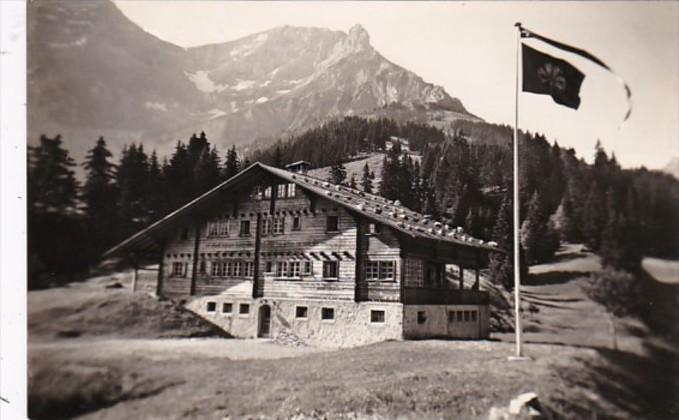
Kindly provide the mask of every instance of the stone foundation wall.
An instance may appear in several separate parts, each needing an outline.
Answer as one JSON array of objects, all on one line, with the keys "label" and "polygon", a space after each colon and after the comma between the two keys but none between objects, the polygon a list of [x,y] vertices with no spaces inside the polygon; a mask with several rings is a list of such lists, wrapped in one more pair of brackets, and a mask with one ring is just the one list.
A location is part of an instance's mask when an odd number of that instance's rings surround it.
[{"label": "stone foundation wall", "polygon": [[489,337],[489,309],[487,305],[405,305],[404,310],[403,332],[404,338],[445,338],[478,339]]},{"label": "stone foundation wall", "polygon": [[[271,310],[270,337],[274,338],[281,333],[295,335],[305,344],[332,347],[349,347],[368,344],[388,340],[399,340],[403,338],[403,305],[398,303],[364,302],[359,303],[315,300],[297,300],[261,298],[255,299],[224,295],[217,295],[194,298],[185,306],[216,325],[235,337],[248,338],[257,337],[260,325],[260,308],[266,304]],[[333,319],[322,319],[323,308],[333,309]],[[239,314],[240,304],[249,304],[248,314]],[[223,303],[231,304],[231,313],[223,313]],[[306,308],[306,316],[299,316],[297,307]],[[208,311],[208,305],[214,301],[214,311]],[[372,315],[372,311],[382,311]]]}]

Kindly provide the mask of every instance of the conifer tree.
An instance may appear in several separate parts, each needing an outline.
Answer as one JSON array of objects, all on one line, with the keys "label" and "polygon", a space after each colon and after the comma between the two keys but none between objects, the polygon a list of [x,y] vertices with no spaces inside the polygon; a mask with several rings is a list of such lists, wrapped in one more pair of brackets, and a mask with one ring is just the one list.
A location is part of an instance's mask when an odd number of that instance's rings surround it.
[{"label": "conifer tree", "polygon": [[346,178],[347,173],[345,166],[340,162],[335,164],[331,167],[329,176],[328,181],[337,184],[342,184]]},{"label": "conifer tree", "polygon": [[118,205],[119,215],[121,222],[121,227],[119,231],[120,239],[129,236],[144,226],[149,222],[151,216],[146,195],[147,191],[147,184],[149,168],[148,157],[143,149],[143,145],[138,145],[132,144],[123,150],[117,173],[117,182],[119,190],[119,198]]},{"label": "conifer tree", "polygon": [[113,157],[106,145],[104,138],[100,137],[93,148],[87,154],[83,166],[86,172],[86,178],[82,193],[82,197],[85,207],[85,223],[88,233],[87,237],[88,243],[89,259],[94,259],[109,246],[113,245],[115,238],[115,229],[111,228],[117,225],[117,187],[115,183],[115,165],[109,161]]},{"label": "conifer tree", "polygon": [[216,148],[208,149],[207,147],[203,149],[201,154],[193,169],[194,189],[192,196],[195,197],[209,190],[219,184],[220,180],[220,166],[219,159]]},{"label": "conifer tree", "polygon": [[[167,192],[168,188],[163,175],[163,168],[159,162],[156,151],[154,150],[151,155],[149,161],[149,167],[146,185],[146,192],[148,199],[148,206],[150,214],[150,220],[155,221],[170,211],[167,202]],[[167,166],[167,160],[163,163]]]},{"label": "conifer tree", "polygon": [[225,180],[230,178],[237,174],[241,169],[240,163],[236,149],[234,144],[231,149],[228,150],[225,161],[222,178]]},{"label": "conifer tree", "polygon": [[38,146],[28,148],[29,156],[27,179],[27,202],[28,230],[27,234],[28,268],[28,289],[40,288],[72,280],[71,276],[77,271],[83,268],[87,261],[83,252],[84,234],[81,217],[77,208],[78,200],[77,193],[79,185],[75,178],[73,168],[76,164],[63,147],[60,134],[53,138],[42,135]]},{"label": "conifer tree", "polygon": [[355,189],[357,188],[357,184],[355,174],[352,173],[351,178],[350,176],[349,186],[350,188]]},{"label": "conifer tree", "polygon": [[[514,269],[513,259],[514,254],[513,237],[513,212],[511,192],[509,189],[505,194],[499,211],[493,233],[493,240],[497,242],[499,248],[505,250],[506,254],[494,253],[490,254],[490,275],[491,279],[494,283],[502,285],[508,290],[513,289],[514,279],[513,271]],[[528,274],[528,268],[524,261],[525,259],[523,248],[521,246],[520,253],[520,277],[525,279]]]},{"label": "conifer tree", "polygon": [[374,174],[372,174],[366,161],[364,166],[361,181],[361,187],[365,193],[373,193],[373,182]]}]

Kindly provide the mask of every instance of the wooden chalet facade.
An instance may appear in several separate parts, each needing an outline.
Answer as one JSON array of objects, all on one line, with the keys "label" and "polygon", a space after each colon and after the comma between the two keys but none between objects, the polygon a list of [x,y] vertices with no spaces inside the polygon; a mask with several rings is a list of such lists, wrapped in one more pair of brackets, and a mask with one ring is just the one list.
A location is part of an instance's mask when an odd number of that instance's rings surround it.
[{"label": "wooden chalet facade", "polygon": [[[255,163],[235,176],[108,251],[107,256],[153,255],[159,265],[157,276],[139,282],[136,288],[186,302],[187,307],[237,337],[273,336],[285,330],[309,343],[348,346],[392,339],[433,337],[482,338],[489,334],[488,294],[478,290],[478,268],[487,263],[488,252],[499,251],[492,246],[383,198],[300,174]],[[448,281],[445,273],[447,264],[477,271],[475,287],[465,289],[459,284]]]}]

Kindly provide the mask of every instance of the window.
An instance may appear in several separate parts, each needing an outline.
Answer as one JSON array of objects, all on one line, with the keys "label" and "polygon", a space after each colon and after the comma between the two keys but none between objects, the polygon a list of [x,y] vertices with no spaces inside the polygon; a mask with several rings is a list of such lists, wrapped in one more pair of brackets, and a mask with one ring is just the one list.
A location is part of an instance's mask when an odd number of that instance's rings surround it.
[{"label": "window", "polygon": [[379,274],[380,280],[394,280],[395,265],[393,261],[380,261],[379,268]]},{"label": "window", "polygon": [[292,183],[288,184],[287,185],[287,197],[295,197],[296,195],[296,184]]},{"label": "window", "polygon": [[323,277],[326,278],[338,278],[338,262],[336,261],[324,261],[323,264]]},{"label": "window", "polygon": [[455,322],[455,311],[449,311],[448,314],[448,322]]},{"label": "window", "polygon": [[301,264],[300,261],[293,261],[288,263],[288,277],[296,278],[300,277],[300,268]]},{"label": "window", "polygon": [[228,314],[232,313],[233,307],[232,303],[223,303],[222,308],[222,313],[228,313]]},{"label": "window", "polygon": [[292,230],[299,231],[297,230],[301,230],[301,220],[300,216],[294,216],[293,219],[293,223]]},{"label": "window", "polygon": [[172,276],[177,276],[181,277],[185,276],[185,269],[184,271],[185,264],[181,262],[174,262],[172,265]]},{"label": "window", "polygon": [[243,274],[241,274],[245,277],[253,277],[254,273],[254,263],[251,261],[246,261],[244,262],[243,263]]},{"label": "window", "polygon": [[378,280],[379,278],[379,262],[377,261],[367,261],[365,264],[365,276],[366,280],[371,281]]},{"label": "window", "polygon": [[471,313],[471,322],[476,322],[477,320],[477,311],[470,311]]},{"label": "window", "polygon": [[457,322],[463,322],[463,312],[461,311],[457,311],[457,313],[456,318]]},{"label": "window", "polygon": [[305,306],[297,306],[296,309],[296,318],[307,318],[308,310],[309,309]]},{"label": "window", "polygon": [[207,312],[215,312],[216,310],[216,302],[214,302],[210,301],[212,302],[207,302],[206,308]]},{"label": "window", "polygon": [[274,235],[279,235],[284,233],[284,222],[285,218],[283,217],[277,217],[273,219],[273,226],[272,231]]},{"label": "window", "polygon": [[365,265],[365,276],[366,280],[371,281],[393,281],[395,277],[395,263],[392,261],[367,261]]},{"label": "window", "polygon": [[240,236],[250,236],[250,221],[248,220],[242,220],[240,224]]},{"label": "window", "polygon": [[418,311],[417,314],[417,323],[419,324],[423,324],[425,323],[427,318],[426,316],[426,312],[424,311]]},{"label": "window", "polygon": [[338,220],[338,216],[334,215],[330,216],[327,216],[326,221],[326,231],[329,232],[335,232],[339,231]]},{"label": "window", "polygon": [[266,236],[270,234],[272,229],[272,222],[270,218],[264,218],[262,219],[262,223],[261,232],[262,236]]},{"label": "window", "polygon": [[305,261],[304,264],[304,269],[303,274],[306,275],[311,275],[312,273],[312,262],[310,261]]},{"label": "window", "polygon": [[243,276],[243,263],[240,261],[237,261],[233,262],[233,274],[235,277],[239,277]]},{"label": "window", "polygon": [[267,199],[271,198],[272,196],[272,189],[271,187],[267,187],[264,191],[264,198]]},{"label": "window", "polygon": [[333,320],[334,318],[334,308],[323,307],[321,310],[321,319],[324,320]]},{"label": "window", "polygon": [[279,261],[276,266],[276,276],[279,277],[286,277],[287,275],[287,268],[288,264],[287,261]]},{"label": "window", "polygon": [[239,314],[246,315],[244,314],[249,314],[250,305],[248,304],[240,304],[239,309]]},{"label": "window", "polygon": [[279,184],[277,187],[277,196],[280,198],[284,198],[286,195],[286,184]]},{"label": "window", "polygon": [[470,322],[471,320],[471,316],[470,311],[464,311],[464,321],[466,322]]},{"label": "window", "polygon": [[381,231],[381,227],[379,224],[371,223],[369,225],[369,233],[372,234],[380,233]]},{"label": "window", "polygon": [[371,323],[384,323],[385,321],[385,311],[381,310],[371,310],[371,315],[370,319]]},{"label": "window", "polygon": [[228,236],[228,220],[213,220],[207,224],[207,237],[211,238],[216,237],[224,237]]},{"label": "window", "polygon": [[207,270],[206,260],[201,260],[199,264],[199,273],[202,274],[206,274]]},{"label": "window", "polygon": [[265,266],[265,273],[273,273],[273,269],[274,263],[271,261],[266,261]]}]

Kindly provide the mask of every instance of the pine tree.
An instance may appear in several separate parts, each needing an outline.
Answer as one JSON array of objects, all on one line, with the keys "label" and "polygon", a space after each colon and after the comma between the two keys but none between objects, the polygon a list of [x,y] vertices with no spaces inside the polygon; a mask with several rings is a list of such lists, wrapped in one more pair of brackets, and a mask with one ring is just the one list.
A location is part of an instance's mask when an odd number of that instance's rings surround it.
[{"label": "pine tree", "polygon": [[373,183],[372,181],[375,175],[371,173],[368,165],[367,162],[366,162],[363,168],[363,172],[361,180],[361,188],[367,193],[372,193],[373,191]]},{"label": "pine tree", "polygon": [[78,184],[72,168],[77,166],[62,145],[61,135],[57,135],[53,140],[42,134],[40,141],[40,145],[30,149],[32,160],[29,165],[28,182],[28,200],[29,208],[36,212],[66,214],[76,212]]},{"label": "pine tree", "polygon": [[283,156],[281,146],[279,142],[276,146],[274,153],[273,160],[273,166],[278,168],[282,168],[283,166]]},{"label": "pine tree", "polygon": [[356,175],[352,173],[349,183],[349,187],[353,189],[355,189],[357,188],[357,184],[355,176]]},{"label": "pine tree", "polygon": [[28,230],[27,234],[28,268],[28,289],[40,288],[73,280],[72,275],[86,266],[88,256],[84,254],[85,235],[81,216],[77,208],[78,200],[77,194],[78,186],[72,168],[76,165],[67,150],[63,148],[60,134],[52,139],[42,134],[39,146],[29,148],[29,157],[27,178]]},{"label": "pine tree", "polygon": [[[148,198],[148,206],[150,214],[150,220],[155,221],[170,211],[167,201],[167,185],[164,178],[162,165],[160,165],[156,151],[154,149],[149,160],[149,167],[146,185],[146,194]],[[165,165],[167,165],[167,161],[165,159]]]},{"label": "pine tree", "polygon": [[204,148],[200,156],[193,169],[194,187],[193,196],[195,197],[206,192],[220,183],[220,164],[218,155],[216,149],[213,147],[212,149]]},{"label": "pine tree", "polygon": [[337,184],[342,184],[346,178],[347,173],[345,166],[340,162],[335,164],[331,167],[329,176],[328,181]]},{"label": "pine tree", "polygon": [[[513,243],[513,212],[511,192],[508,190],[503,199],[493,231],[493,239],[498,243],[498,247],[506,251],[506,254],[494,253],[490,254],[490,276],[492,281],[497,284],[503,285],[507,290],[511,290],[514,284],[513,263],[514,248]],[[524,261],[525,257],[522,246],[520,252],[520,277],[525,279],[528,274],[528,268]]]},{"label": "pine tree", "polygon": [[119,240],[127,237],[148,224],[152,214],[148,206],[147,195],[147,184],[149,169],[148,157],[144,151],[142,145],[137,146],[134,144],[124,148],[118,165],[117,182],[119,189],[119,194],[118,207],[121,224],[119,231]]},{"label": "pine tree", "polygon": [[93,148],[87,154],[83,166],[86,171],[86,180],[82,192],[82,196],[85,207],[85,222],[88,233],[88,249],[90,258],[95,258],[108,247],[112,245],[115,239],[115,230],[111,228],[117,225],[117,204],[118,192],[115,183],[115,165],[109,161],[112,157],[104,139],[100,137]]},{"label": "pine tree", "polygon": [[228,150],[225,161],[222,178],[225,180],[230,178],[237,174],[241,169],[240,163],[236,149],[234,144],[231,149]]}]

